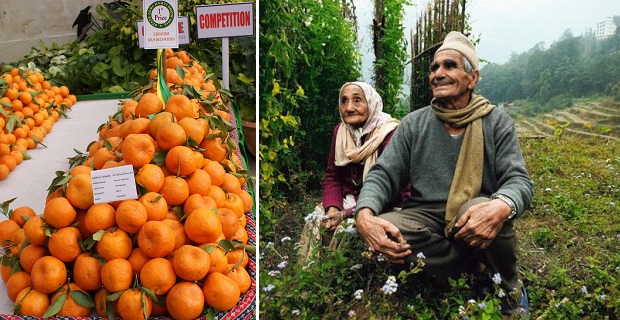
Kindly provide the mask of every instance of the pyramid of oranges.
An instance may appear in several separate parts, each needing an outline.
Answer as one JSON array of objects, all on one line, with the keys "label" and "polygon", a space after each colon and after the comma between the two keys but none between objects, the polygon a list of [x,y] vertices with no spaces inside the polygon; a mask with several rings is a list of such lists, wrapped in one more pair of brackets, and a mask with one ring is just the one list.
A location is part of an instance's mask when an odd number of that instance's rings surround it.
[{"label": "pyramid of oranges", "polygon": [[52,129],[55,122],[69,109],[76,103],[76,96],[71,94],[66,86],[60,86],[52,85],[40,72],[30,69],[10,68],[10,70],[3,72],[0,78],[0,181],[5,180],[13,170],[26,159],[30,158],[27,151],[38,146]]},{"label": "pyramid of oranges", "polygon": [[[247,269],[250,262],[246,213],[251,213],[253,199],[245,186],[248,175],[236,154],[237,146],[231,135],[233,127],[223,98],[210,80],[206,79],[203,67],[183,51],[167,50],[166,82],[172,95],[165,104],[157,94],[156,77],[132,100],[120,101],[117,113],[98,128],[99,139],[89,144],[85,153],[78,153],[70,162],[70,168],[52,181],[43,213],[36,213],[29,207],[9,209],[10,199],[0,206],[9,219],[0,223],[0,239],[6,251],[2,260],[1,275],[6,284],[8,297],[15,303],[14,314],[45,317],[54,316],[85,317],[93,313],[103,317],[130,319],[145,319],[151,316],[168,316],[175,319],[194,319],[210,312],[224,312],[235,307],[254,282]],[[106,203],[94,203],[91,171],[132,165],[139,198]]]}]

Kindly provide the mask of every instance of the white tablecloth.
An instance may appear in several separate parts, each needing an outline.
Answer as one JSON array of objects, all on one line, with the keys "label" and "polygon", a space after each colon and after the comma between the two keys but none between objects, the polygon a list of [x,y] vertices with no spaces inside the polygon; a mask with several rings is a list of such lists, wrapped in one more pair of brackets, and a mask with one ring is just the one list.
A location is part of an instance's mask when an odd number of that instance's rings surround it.
[{"label": "white tablecloth", "polygon": [[[31,160],[25,160],[10,173],[7,179],[0,181],[0,203],[13,198],[17,198],[9,207],[13,209],[22,206],[30,206],[38,215],[43,213],[48,188],[55,176],[55,171],[66,171],[69,167],[68,159],[76,155],[74,148],[86,154],[88,143],[98,139],[97,128],[108,120],[108,116],[113,115],[118,108],[119,100],[106,100],[78,101],[68,113],[69,119],[61,117],[54,125],[51,132],[44,138],[43,142],[47,148],[40,145],[36,148],[28,150]],[[7,296],[5,283],[0,280],[0,314],[12,314],[13,303]],[[7,219],[2,214],[0,220]]]}]

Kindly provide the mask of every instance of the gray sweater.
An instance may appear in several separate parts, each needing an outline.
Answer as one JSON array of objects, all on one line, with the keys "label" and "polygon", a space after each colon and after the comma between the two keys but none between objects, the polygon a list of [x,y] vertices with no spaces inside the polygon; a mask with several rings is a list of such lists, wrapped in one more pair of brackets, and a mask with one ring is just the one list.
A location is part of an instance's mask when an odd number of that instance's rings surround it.
[{"label": "gray sweater", "polygon": [[[431,107],[427,106],[411,113],[404,117],[389,143],[376,164],[367,175],[357,203],[356,210],[367,207],[379,214],[409,181],[412,185],[412,196],[403,202],[403,209],[428,204],[446,204],[463,137],[454,138],[445,129],[442,121],[436,117]],[[526,169],[513,120],[504,110],[496,108],[483,118],[484,150],[484,162],[481,194],[489,196],[495,193],[503,194],[513,200],[519,214],[528,208],[532,199],[534,184]]]}]

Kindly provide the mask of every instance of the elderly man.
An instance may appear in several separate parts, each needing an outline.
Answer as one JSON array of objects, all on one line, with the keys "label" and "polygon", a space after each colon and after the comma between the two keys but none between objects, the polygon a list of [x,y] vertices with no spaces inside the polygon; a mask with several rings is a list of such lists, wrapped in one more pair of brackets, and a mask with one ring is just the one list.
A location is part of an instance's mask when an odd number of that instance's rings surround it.
[{"label": "elderly man", "polygon": [[[504,308],[511,310],[519,307],[524,290],[518,276],[516,238],[511,222],[528,207],[533,195],[533,183],[526,169],[513,120],[503,110],[496,108],[485,98],[472,93],[479,79],[478,60],[475,46],[460,32],[450,32],[436,53],[430,67],[429,79],[434,97],[429,106],[415,111],[403,118],[390,143],[376,164],[367,175],[357,203],[355,215],[358,231],[367,245],[394,263],[416,262],[419,252],[426,257],[424,274],[441,285],[448,286],[448,278],[457,278],[463,273],[485,268],[508,294]],[[404,201],[402,211],[382,213],[384,208],[409,181],[412,185],[412,196]]]}]

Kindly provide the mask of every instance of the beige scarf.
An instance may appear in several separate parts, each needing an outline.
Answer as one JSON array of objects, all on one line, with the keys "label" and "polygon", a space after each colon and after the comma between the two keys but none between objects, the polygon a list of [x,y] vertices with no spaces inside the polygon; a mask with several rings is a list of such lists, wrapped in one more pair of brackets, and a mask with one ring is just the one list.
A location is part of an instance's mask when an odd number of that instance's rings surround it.
[{"label": "beige scarf", "polygon": [[376,127],[367,134],[365,142],[360,147],[356,144],[353,136],[344,124],[340,126],[337,132],[335,151],[335,162],[336,166],[345,166],[350,163],[364,163],[363,177],[363,181],[371,167],[376,163],[378,156],[378,150],[387,135],[391,132],[400,124],[399,120],[393,118]]},{"label": "beige scarf", "polygon": [[433,108],[437,117],[446,123],[454,127],[459,128],[466,127],[463,140],[450,190],[446,207],[445,219],[447,223],[446,231],[450,230],[456,222],[456,215],[460,207],[467,201],[479,195],[481,189],[483,169],[484,153],[484,143],[482,118],[495,108],[486,98],[478,95],[472,95],[472,99],[466,108],[457,110],[442,108],[431,102]]}]

